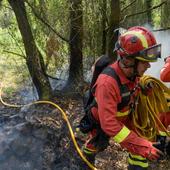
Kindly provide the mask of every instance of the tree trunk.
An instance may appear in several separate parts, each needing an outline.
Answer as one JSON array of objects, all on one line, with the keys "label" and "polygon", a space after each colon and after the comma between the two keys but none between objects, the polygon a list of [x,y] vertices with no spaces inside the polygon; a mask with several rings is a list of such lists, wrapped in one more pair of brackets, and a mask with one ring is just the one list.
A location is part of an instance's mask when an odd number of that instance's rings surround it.
[{"label": "tree trunk", "polygon": [[119,0],[111,0],[110,4],[111,12],[109,20],[109,28],[107,36],[107,55],[114,60],[116,60],[116,56],[113,52],[118,36],[114,31],[115,31],[115,29],[119,28],[120,14],[120,4]]},{"label": "tree trunk", "polygon": [[[170,23],[169,17],[167,16],[170,16],[170,9],[169,11],[170,5],[170,1],[166,1],[165,5],[162,6],[161,11],[161,26],[164,28],[169,27]],[[162,1],[163,3],[163,0]]]},{"label": "tree trunk", "polygon": [[[152,19],[152,10],[148,10],[147,13],[147,20],[149,21],[147,21],[150,26],[153,26]],[[146,0],[146,9],[150,9],[152,6],[152,0]]]},{"label": "tree trunk", "polygon": [[[149,19],[146,12],[142,14],[138,15],[134,15],[129,17],[124,17],[127,16],[140,12],[145,11],[151,4],[150,0],[139,0],[135,1],[133,0],[129,0],[128,8],[121,13],[123,21],[122,19],[121,23],[121,27],[122,26],[126,28],[128,28],[134,26],[138,26],[136,25],[140,26],[145,25],[148,23],[148,20],[151,20],[151,11],[150,14]],[[149,10],[148,13],[149,15]]]},{"label": "tree trunk", "polygon": [[83,44],[82,40],[83,36],[83,21],[82,4],[82,0],[70,0],[70,45],[70,59],[69,76],[67,84],[65,88],[63,89],[68,90],[74,91],[76,92],[80,90],[81,81],[82,83],[83,81],[83,71],[82,52],[82,48]]},{"label": "tree trunk", "polygon": [[51,87],[48,79],[45,74],[45,70],[44,63],[42,56],[37,47],[34,40],[29,23],[27,18],[25,6],[24,1],[20,0],[8,0],[15,14],[18,24],[19,29],[21,33],[22,38],[24,45],[26,53],[26,62],[31,76],[34,84],[37,90],[38,95],[40,99],[47,99],[51,97],[52,93]]},{"label": "tree trunk", "polygon": [[102,54],[105,54],[106,52],[106,44],[107,34],[106,27],[107,15],[106,10],[107,12],[107,0],[103,0],[102,5]]}]

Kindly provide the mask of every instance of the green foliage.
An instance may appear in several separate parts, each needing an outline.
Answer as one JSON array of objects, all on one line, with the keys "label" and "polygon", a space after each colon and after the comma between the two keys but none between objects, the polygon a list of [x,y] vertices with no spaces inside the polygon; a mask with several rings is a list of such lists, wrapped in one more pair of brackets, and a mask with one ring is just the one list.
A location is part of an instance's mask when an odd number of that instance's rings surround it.
[{"label": "green foliage", "polygon": [[[45,63],[47,63],[50,59],[50,64],[49,67],[48,72],[52,73],[56,73],[54,68],[61,68],[63,64],[67,62],[68,60],[68,43],[60,39],[52,30],[53,29],[65,38],[69,40],[69,29],[68,18],[69,16],[68,3],[64,1],[46,1],[42,0],[40,1],[36,0],[38,1],[32,1],[31,6],[33,7],[27,6],[27,8],[29,21],[32,28],[33,35],[39,50],[43,56]],[[47,42],[52,34],[56,38],[59,48],[57,49],[54,48],[54,53],[58,55],[54,55],[49,59],[49,57],[47,55]],[[45,24],[43,23],[48,23],[48,24],[52,28],[50,28]],[[56,66],[56,59],[58,64]],[[38,18],[35,16],[38,15]],[[54,43],[54,47],[56,46]]]},{"label": "green foliage", "polygon": [[9,54],[7,55],[1,55],[0,60],[0,79],[4,90],[3,91],[3,92],[8,94],[9,95],[13,95],[11,94],[17,90],[17,89],[21,88],[22,85],[26,83],[23,82],[26,82],[28,79],[29,75],[27,71],[23,71],[23,70],[27,70],[26,66],[25,61],[24,59],[18,56],[9,55]]},{"label": "green foliage", "polygon": [[2,0],[2,4],[0,12],[0,46],[0,51],[1,55],[0,60],[0,78],[4,88],[4,92],[9,94],[11,95],[18,88],[19,88],[28,77],[29,76],[25,62],[24,56],[25,54],[21,37],[16,21],[16,19],[8,3],[4,0],[3,2]]},{"label": "green foliage", "polygon": [[14,52],[20,54],[24,55],[23,48],[23,44],[21,38],[20,32],[19,32],[15,16],[14,16],[13,12],[9,6],[9,4],[5,1],[3,1],[3,6],[1,7],[0,14],[0,43],[2,47],[1,49],[0,47],[1,54],[6,54],[5,50],[6,51],[10,51],[9,50]]},{"label": "green foliage", "polygon": [[[31,7],[26,3],[27,14],[31,27],[35,41],[46,63],[50,60],[49,64],[48,71],[54,75],[57,69],[61,69],[64,65],[69,63],[69,44],[57,36],[44,22],[48,23],[50,27],[54,29],[61,35],[65,38],[69,40],[70,28],[70,16],[69,12],[70,8],[68,1],[60,0],[28,0],[32,7]],[[1,54],[0,65],[0,78],[8,80],[7,84],[11,85],[11,82],[16,82],[26,80],[29,76],[28,70],[26,68],[25,61],[23,57],[25,53],[22,40],[17,24],[16,19],[11,8],[6,0],[2,0],[0,7],[0,50]],[[88,58],[90,56],[97,57],[101,55],[102,41],[102,20],[103,0],[83,0],[83,26],[84,32],[83,45],[83,56]],[[130,15],[137,12],[146,10],[146,5],[144,0],[138,0],[121,13],[122,18],[126,15]],[[168,13],[164,13],[167,11],[160,12],[165,9],[161,7],[152,11],[152,18],[154,27],[161,28],[161,22],[165,22],[162,18],[164,14],[164,18],[168,18]],[[133,16],[128,18],[121,26],[128,27],[134,25],[142,25],[146,23],[147,19],[147,14]],[[51,35],[55,36],[60,47],[56,50],[54,47],[55,56],[54,54],[50,59],[47,56],[47,41]],[[125,8],[134,0],[121,0],[121,9]],[[109,17],[110,13],[110,2],[111,1],[107,0],[107,21]],[[152,6],[160,4],[162,0],[152,0]],[[38,19],[35,15],[35,12],[39,17]],[[107,22],[106,28],[109,26]]]},{"label": "green foliage", "polygon": [[[83,2],[84,26],[84,56],[95,56],[97,57],[101,55],[102,39],[102,20],[101,22],[102,16],[102,9],[103,11],[102,5],[102,1],[96,0],[97,1],[84,0]],[[108,15],[110,14],[107,11]]]},{"label": "green foliage", "polygon": [[[162,7],[158,7],[160,8],[155,9],[153,13],[152,12],[154,27],[156,28],[160,28],[161,26],[161,11]],[[161,3],[161,0],[154,0],[153,2],[153,6],[155,6]]]},{"label": "green foliage", "polygon": [[[159,9],[157,10],[153,13],[153,19],[154,27],[156,28],[160,28],[161,26],[161,11]],[[157,11],[157,12],[156,13],[156,11]]]}]

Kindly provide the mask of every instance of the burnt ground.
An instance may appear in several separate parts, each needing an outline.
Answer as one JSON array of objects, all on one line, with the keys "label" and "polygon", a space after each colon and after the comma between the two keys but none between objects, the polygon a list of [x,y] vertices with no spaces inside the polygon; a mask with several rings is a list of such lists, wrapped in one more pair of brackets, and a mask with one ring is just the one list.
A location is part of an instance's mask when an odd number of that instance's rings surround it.
[{"label": "burnt ground", "polygon": [[[0,104],[0,170],[70,170],[84,170],[88,169],[83,162],[77,152],[73,144],[67,125],[58,109],[54,108],[54,107],[47,104],[42,104],[27,106],[20,108],[11,108]],[[127,157],[128,153],[124,150],[117,144],[110,140],[110,146],[103,152],[98,154],[96,158],[95,165],[98,169],[105,170],[127,170]],[[81,148],[86,136],[79,133],[75,132],[76,127],[80,118],[81,118],[83,114],[83,110],[82,103],[81,99],[73,99],[66,97],[54,98],[54,101],[65,111],[71,124],[76,137],[78,143]],[[155,162],[150,163],[150,170],[159,170],[170,169],[170,161],[166,157],[163,161]],[[13,102],[5,98],[5,101]]]}]

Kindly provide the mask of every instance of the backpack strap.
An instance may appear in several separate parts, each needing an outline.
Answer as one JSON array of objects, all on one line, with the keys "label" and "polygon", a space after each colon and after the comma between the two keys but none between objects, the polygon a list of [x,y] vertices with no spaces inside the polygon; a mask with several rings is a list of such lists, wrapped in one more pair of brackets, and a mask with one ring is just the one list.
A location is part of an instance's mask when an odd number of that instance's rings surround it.
[{"label": "backpack strap", "polygon": [[91,107],[96,105],[97,104],[94,98],[93,93],[95,91],[95,87],[94,89],[93,87],[98,77],[102,72],[112,61],[113,60],[106,55],[102,55],[96,62],[94,65],[94,67],[95,65],[93,74],[92,79],[90,85],[90,89],[86,92],[85,96],[84,105],[85,110],[89,110]]},{"label": "backpack strap", "polygon": [[118,110],[124,109],[122,108],[125,107],[130,101],[130,97],[131,93],[127,86],[128,85],[125,85],[121,84],[121,83],[120,79],[115,70],[111,67],[106,67],[101,74],[105,74],[113,78],[117,81],[118,85],[120,88],[120,94],[122,98],[121,104],[120,102],[118,105]]},{"label": "backpack strap", "polygon": [[92,78],[91,85],[90,83],[90,87],[91,89],[94,85],[98,77],[103,70],[111,63],[111,59],[106,55],[104,55],[100,57],[95,64],[94,72]]},{"label": "backpack strap", "polygon": [[117,81],[118,85],[121,85],[121,82],[119,77],[113,68],[108,66],[108,67],[105,68],[101,74],[105,74],[112,77],[113,78]]}]

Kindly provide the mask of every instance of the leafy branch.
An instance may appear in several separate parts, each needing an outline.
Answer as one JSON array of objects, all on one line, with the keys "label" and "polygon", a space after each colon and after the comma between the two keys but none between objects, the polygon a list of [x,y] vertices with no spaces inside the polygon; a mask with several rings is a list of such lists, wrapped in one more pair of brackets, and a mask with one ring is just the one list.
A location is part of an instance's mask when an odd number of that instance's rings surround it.
[{"label": "leafy branch", "polygon": [[25,1],[31,9],[33,13],[36,17],[38,19],[51,30],[60,38],[64,41],[69,42],[69,40],[65,38],[59,33],[46,21],[39,15],[31,4],[26,0]]},{"label": "leafy branch", "polygon": [[160,31],[165,31],[170,29],[170,27],[165,27],[167,28],[162,28],[153,30],[151,30],[155,32]]},{"label": "leafy branch", "polygon": [[157,5],[143,11],[135,13],[129,15],[125,15],[124,18],[119,22],[122,23],[123,23],[127,18],[138,15],[143,14],[147,12],[158,8],[165,4],[167,1],[168,0],[166,0],[161,3]]},{"label": "leafy branch", "polygon": [[130,3],[125,7],[120,11],[123,12],[133,4],[137,1],[135,0]]}]

